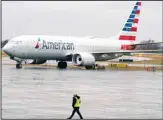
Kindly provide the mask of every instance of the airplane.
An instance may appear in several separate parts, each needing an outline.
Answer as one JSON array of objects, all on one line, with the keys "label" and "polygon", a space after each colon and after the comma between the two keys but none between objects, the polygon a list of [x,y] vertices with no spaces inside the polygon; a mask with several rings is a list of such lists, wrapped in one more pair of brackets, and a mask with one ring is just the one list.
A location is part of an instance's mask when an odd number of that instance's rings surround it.
[{"label": "airplane", "polygon": [[138,1],[134,6],[126,22],[125,23],[123,28],[118,35],[108,38],[100,38],[86,37],[64,36],[60,36],[38,35],[24,35],[12,38],[3,48],[3,51],[9,56],[11,60],[15,60],[17,62],[16,67],[17,69],[22,68],[22,62],[29,59],[33,59],[33,62],[29,64],[42,64],[46,62],[48,60],[55,60],[59,63],[57,63],[57,67],[60,69],[66,69],[67,67],[67,62],[70,61],[76,66],[83,66],[87,69],[91,69],[95,68],[95,62],[98,61],[106,61],[117,58],[123,56],[124,53],[140,52],[143,50],[136,50],[136,44],[137,46],[136,38],[136,34],[138,31],[138,26],[142,2]]}]

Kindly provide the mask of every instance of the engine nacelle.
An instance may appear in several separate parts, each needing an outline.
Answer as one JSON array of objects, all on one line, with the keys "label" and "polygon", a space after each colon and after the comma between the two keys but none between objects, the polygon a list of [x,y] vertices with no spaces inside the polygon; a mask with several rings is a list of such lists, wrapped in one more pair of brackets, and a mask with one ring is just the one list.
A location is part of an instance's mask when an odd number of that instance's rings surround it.
[{"label": "engine nacelle", "polygon": [[93,66],[95,63],[95,59],[93,55],[88,53],[76,53],[78,54],[74,54],[72,57],[72,62],[74,65],[81,66]]}]

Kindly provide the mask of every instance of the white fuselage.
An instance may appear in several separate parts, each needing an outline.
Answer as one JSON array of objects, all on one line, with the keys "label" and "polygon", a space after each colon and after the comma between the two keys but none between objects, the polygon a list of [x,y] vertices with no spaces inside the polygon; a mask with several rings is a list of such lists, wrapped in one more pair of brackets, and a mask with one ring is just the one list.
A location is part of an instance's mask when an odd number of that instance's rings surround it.
[{"label": "white fuselage", "polygon": [[[10,40],[9,43],[7,43],[3,49],[7,54],[14,57],[18,57],[24,59],[43,59],[50,60],[63,59],[68,55],[82,52],[91,53],[112,53],[116,51],[121,51],[121,44],[128,44],[131,42],[127,41],[120,41],[113,37],[114,38],[106,39],[81,37],[61,36],[57,36],[37,35],[24,35],[26,36],[22,36],[16,37]],[[34,48],[37,44],[38,42],[38,48]]]}]

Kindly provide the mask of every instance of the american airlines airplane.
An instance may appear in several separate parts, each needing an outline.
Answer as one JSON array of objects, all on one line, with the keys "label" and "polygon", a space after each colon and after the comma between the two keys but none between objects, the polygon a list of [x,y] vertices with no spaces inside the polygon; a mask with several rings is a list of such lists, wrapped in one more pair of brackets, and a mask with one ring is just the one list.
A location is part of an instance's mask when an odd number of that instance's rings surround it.
[{"label": "american airlines airplane", "polygon": [[77,66],[83,66],[87,69],[91,69],[95,67],[95,61],[106,61],[112,59],[114,59],[120,57],[125,53],[136,52],[142,52],[140,51],[135,50],[137,44],[136,41],[136,36],[139,20],[141,4],[141,2],[136,2],[136,3],[130,14],[128,19],[120,33],[114,37],[102,39],[100,38],[78,37],[66,36],[59,36],[37,35],[25,35],[12,38],[4,47],[3,50],[9,57],[10,55],[10,59],[17,61],[16,68],[22,68],[22,62],[29,59],[31,59],[34,61],[30,64],[42,64],[46,62],[48,60],[57,60],[58,62],[58,68],[63,69],[67,68],[67,61],[72,61],[73,64]]}]

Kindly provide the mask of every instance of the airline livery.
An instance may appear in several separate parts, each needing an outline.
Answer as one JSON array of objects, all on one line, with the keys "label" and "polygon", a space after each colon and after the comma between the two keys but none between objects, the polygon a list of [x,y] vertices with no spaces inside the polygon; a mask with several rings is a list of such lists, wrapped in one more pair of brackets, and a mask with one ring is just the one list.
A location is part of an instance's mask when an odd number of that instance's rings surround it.
[{"label": "airline livery", "polygon": [[23,61],[28,59],[32,59],[34,61],[30,64],[42,64],[46,62],[48,60],[57,60],[58,62],[58,68],[59,68],[63,69],[67,67],[67,61],[72,61],[73,64],[79,66],[85,66],[87,70],[88,69],[91,69],[95,67],[95,61],[105,61],[116,58],[121,57],[124,53],[129,52],[141,52],[136,50],[135,49],[137,44],[136,43],[136,35],[138,28],[139,18],[140,14],[141,2],[136,2],[133,9],[129,16],[129,17],[122,30],[118,35],[107,39],[95,38],[83,37],[61,36],[36,35],[25,35],[12,38],[4,47],[3,50],[6,54],[10,56],[10,59],[17,61],[16,68],[20,68],[22,67],[22,63]]}]

